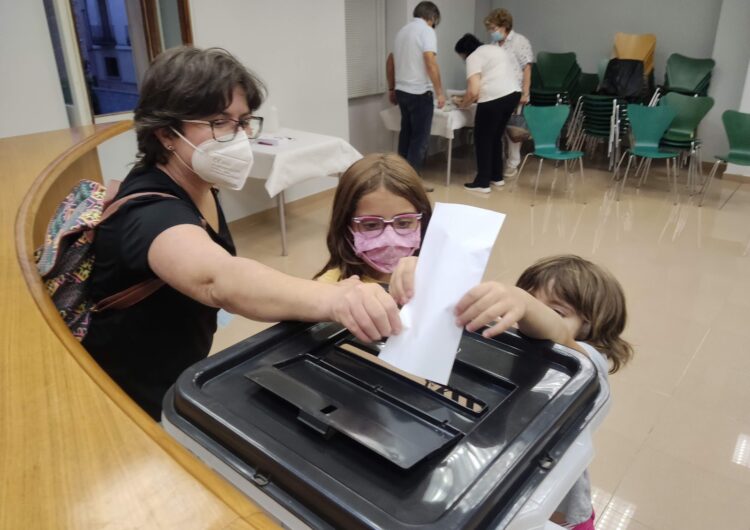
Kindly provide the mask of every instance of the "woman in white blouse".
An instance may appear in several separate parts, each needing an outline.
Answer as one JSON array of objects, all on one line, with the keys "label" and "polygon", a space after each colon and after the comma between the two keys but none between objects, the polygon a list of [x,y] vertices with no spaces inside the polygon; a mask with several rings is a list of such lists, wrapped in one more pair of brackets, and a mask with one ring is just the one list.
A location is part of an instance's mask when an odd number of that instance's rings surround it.
[{"label": "woman in white blouse", "polygon": [[456,44],[454,49],[466,62],[467,90],[460,103],[461,108],[467,108],[476,101],[477,105],[474,129],[477,166],[477,174],[473,182],[465,184],[464,188],[470,191],[489,193],[491,184],[500,187],[504,185],[503,176],[503,164],[502,137],[509,119],[521,99],[521,88],[518,63],[508,51],[496,45],[483,45],[476,36],[466,33]]}]

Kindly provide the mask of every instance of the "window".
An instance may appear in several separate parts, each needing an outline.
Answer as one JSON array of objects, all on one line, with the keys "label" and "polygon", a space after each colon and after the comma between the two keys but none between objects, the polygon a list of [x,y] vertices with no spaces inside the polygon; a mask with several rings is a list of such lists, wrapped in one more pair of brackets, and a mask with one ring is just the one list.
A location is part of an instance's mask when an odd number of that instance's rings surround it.
[{"label": "window", "polygon": [[[164,49],[193,42],[187,0],[44,0],[57,64],[72,125],[91,123],[93,116],[131,111],[137,103],[139,95],[138,86],[151,60]],[[60,22],[70,20],[73,24]]]},{"label": "window", "polygon": [[345,19],[348,93],[349,98],[353,98],[382,93],[386,90],[385,67],[386,58],[385,35],[385,0],[345,0]]}]

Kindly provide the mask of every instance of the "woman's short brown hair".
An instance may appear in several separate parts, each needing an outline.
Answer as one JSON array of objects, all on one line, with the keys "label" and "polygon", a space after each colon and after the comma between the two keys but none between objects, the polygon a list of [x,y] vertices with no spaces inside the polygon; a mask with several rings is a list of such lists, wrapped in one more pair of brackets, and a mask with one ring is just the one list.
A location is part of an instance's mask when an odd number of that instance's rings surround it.
[{"label": "woman's short brown hair", "polygon": [[504,28],[510,31],[513,29],[513,18],[509,11],[503,8],[493,10],[487,15],[484,20],[485,27],[492,25],[496,26],[500,28]]},{"label": "woman's short brown hair", "polygon": [[588,326],[588,331],[579,339],[594,346],[610,361],[612,366],[610,372],[614,373],[631,359],[633,354],[631,345],[620,337],[626,325],[627,315],[624,292],[619,282],[609,271],[576,255],[559,255],[541,259],[525,270],[519,278],[516,285],[533,295],[541,290],[569,305]]},{"label": "woman's short brown hair", "polygon": [[172,127],[182,132],[182,120],[204,118],[221,112],[231,104],[233,92],[236,87],[242,88],[246,95],[248,107],[252,111],[260,106],[265,95],[265,88],[259,79],[226,50],[219,48],[202,49],[191,47],[177,47],[166,51],[156,57],[146,72],[141,86],[139,102],[134,112],[135,128],[139,152],[137,165],[145,167],[167,162],[168,153],[155,134],[159,129]]},{"label": "woman's short brown hair", "polygon": [[327,236],[327,246],[331,257],[324,267],[315,275],[316,279],[328,270],[340,268],[342,280],[353,275],[370,276],[374,274],[361,258],[357,257],[353,248],[353,238],[350,227],[360,199],[367,194],[382,188],[410,202],[418,212],[423,214],[421,221],[421,234],[423,239],[432,213],[432,208],[421,180],[417,173],[405,159],[394,153],[373,153],[365,156],[350,166],[341,177],[335,193],[330,224]]}]

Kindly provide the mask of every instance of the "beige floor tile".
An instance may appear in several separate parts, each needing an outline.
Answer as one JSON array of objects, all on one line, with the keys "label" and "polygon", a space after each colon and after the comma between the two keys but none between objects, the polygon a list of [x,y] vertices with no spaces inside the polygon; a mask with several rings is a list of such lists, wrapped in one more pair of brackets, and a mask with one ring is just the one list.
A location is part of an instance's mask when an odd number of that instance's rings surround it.
[{"label": "beige floor tile", "polygon": [[750,487],[666,454],[654,449],[644,448],[639,454],[614,495],[607,508],[635,520],[648,528],[663,530],[702,530],[709,529],[736,530],[747,530],[750,519],[750,506],[747,502],[750,491]]},{"label": "beige floor tile", "polygon": [[[601,429],[616,433],[638,444],[642,443],[648,436],[658,422],[669,400],[669,395],[658,390],[620,378],[620,371],[610,377],[612,400],[611,407]],[[626,367],[623,372],[630,369],[630,367]]]},{"label": "beige floor tile", "polygon": [[609,417],[603,426],[594,435],[594,443],[595,453],[594,458],[589,468],[592,486],[604,492],[614,492],[632,465],[643,442],[610,430],[607,426]]},{"label": "beige floor tile", "polygon": [[750,438],[750,424],[738,422],[725,414],[722,410],[710,409],[691,403],[672,399],[660,417],[659,421],[646,441],[645,446],[682,460],[686,463],[746,485],[750,487],[750,469],[748,465],[736,462],[745,440]]},{"label": "beige floor tile", "polygon": [[[675,391],[673,395],[676,400],[712,411],[721,411],[724,415],[750,426],[750,384],[750,368],[747,364],[746,338],[736,335],[738,343],[734,346],[718,346],[716,342],[727,344],[732,342],[727,336],[714,340],[714,335],[723,335],[722,332],[712,329],[703,346],[698,352]],[[730,360],[722,363],[721,356]],[[725,350],[725,348],[732,348],[734,352]],[[740,363],[730,361],[733,358]]]},{"label": "beige floor tile", "polygon": [[[632,509],[626,504],[620,503],[616,500],[602,512],[596,512],[595,524],[596,530],[651,530],[652,528],[641,523],[634,519]],[[623,511],[618,511],[619,507]]]}]

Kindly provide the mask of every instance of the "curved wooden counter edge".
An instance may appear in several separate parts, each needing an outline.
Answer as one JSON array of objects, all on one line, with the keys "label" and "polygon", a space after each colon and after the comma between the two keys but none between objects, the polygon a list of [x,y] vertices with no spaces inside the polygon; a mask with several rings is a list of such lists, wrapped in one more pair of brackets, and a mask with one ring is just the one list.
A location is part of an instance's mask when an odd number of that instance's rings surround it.
[{"label": "curved wooden counter edge", "polygon": [[[43,317],[59,340],[61,345],[91,379],[132,422],[198,481],[243,519],[233,522],[231,526],[251,528],[276,528],[275,523],[263,514],[259,508],[233,486],[200,461],[172,438],[123,392],[117,384],[112,381],[68,330],[50,299],[34,265],[33,256],[35,241],[39,234],[38,213],[46,196],[66,170],[105,141],[130,129],[133,122],[126,121],[98,127],[95,134],[84,137],[61,154],[38,175],[23,199],[15,220],[15,240],[18,260],[27,286]],[[72,184],[68,182],[64,190],[69,190]],[[64,197],[64,192],[57,200]]]}]

